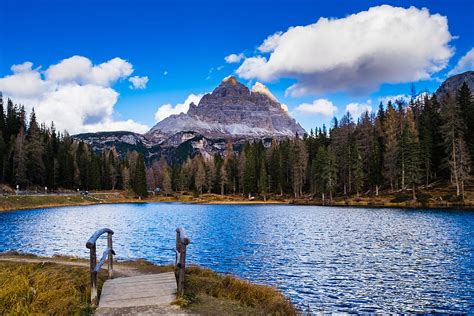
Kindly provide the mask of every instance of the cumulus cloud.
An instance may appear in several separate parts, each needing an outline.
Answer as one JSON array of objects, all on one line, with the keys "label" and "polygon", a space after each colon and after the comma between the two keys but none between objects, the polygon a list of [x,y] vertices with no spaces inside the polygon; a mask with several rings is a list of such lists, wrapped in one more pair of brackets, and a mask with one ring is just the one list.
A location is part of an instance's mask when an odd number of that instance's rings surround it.
[{"label": "cumulus cloud", "polygon": [[88,58],[81,56],[73,56],[49,67],[42,73],[39,67],[33,70],[33,62],[28,62],[10,67],[13,73],[0,79],[0,89],[7,97],[11,97],[16,103],[24,104],[29,112],[33,106],[40,121],[48,123],[53,121],[59,130],[66,130],[72,134],[83,132],[121,130],[129,130],[137,132],[145,132],[149,127],[129,120],[125,121],[117,121],[113,119],[115,105],[119,96],[118,92],[113,89],[112,85],[119,80],[127,78],[133,71],[132,65],[121,58],[115,58],[98,65],[93,65]]},{"label": "cumulus cloud", "polygon": [[304,103],[297,106],[296,111],[307,114],[319,114],[328,117],[332,116],[336,113],[337,109],[337,107],[330,101],[326,99],[318,99],[316,100],[315,100],[311,103]]},{"label": "cumulus cloud", "polygon": [[174,114],[185,113],[189,110],[189,107],[191,103],[198,105],[199,101],[200,101],[204,94],[200,94],[196,95],[194,94],[190,94],[183,103],[179,103],[174,106],[171,104],[167,104],[161,105],[158,109],[155,114],[155,119],[158,123],[159,122],[168,117]]},{"label": "cumulus cloud", "polygon": [[349,112],[352,116],[352,117],[356,119],[360,117],[363,113],[368,112],[372,112],[372,108],[371,104],[372,104],[371,100],[369,100],[365,103],[358,103],[356,102],[347,104],[346,107],[346,112]]},{"label": "cumulus cloud", "polygon": [[393,103],[398,100],[400,100],[404,102],[404,103],[408,103],[410,101],[411,97],[405,94],[397,94],[399,95],[395,95],[383,96],[378,98],[378,101],[383,103],[385,105],[390,101]]},{"label": "cumulus cloud", "polygon": [[33,98],[45,92],[48,88],[46,82],[42,80],[41,76],[38,69],[32,70],[33,63],[29,62],[11,66],[13,74],[0,78],[0,91],[10,96],[15,96],[23,100],[26,99]]},{"label": "cumulus cloud", "polygon": [[130,77],[129,80],[131,82],[130,89],[145,89],[149,80],[150,79],[146,76],[141,77],[139,76],[132,76],[134,77]]},{"label": "cumulus cloud", "polygon": [[244,58],[244,54],[242,53],[238,54],[231,54],[227,56],[224,58],[227,63],[238,63]]},{"label": "cumulus cloud", "polygon": [[431,75],[445,68],[454,50],[449,46],[452,36],[449,31],[447,18],[438,14],[431,14],[426,8],[420,9],[415,7],[405,8],[382,5],[339,19],[320,18],[315,24],[291,27],[285,32],[279,32],[268,37],[259,47],[261,55],[246,58],[236,72],[241,78],[269,81],[281,78],[292,78],[298,81],[287,90],[288,94],[296,96],[311,93],[318,93],[338,91],[353,92],[367,92],[375,90],[383,83],[409,82],[424,79],[429,79]]},{"label": "cumulus cloud", "polygon": [[453,75],[461,73],[472,70],[474,70],[474,48],[470,48],[472,49],[466,53],[458,62],[454,68],[447,74],[449,75]]},{"label": "cumulus cloud", "polygon": [[45,75],[47,80],[62,83],[74,82],[80,84],[94,84],[104,86],[109,86],[113,84],[118,80],[128,77],[133,71],[133,67],[129,62],[117,57],[98,65],[93,65],[91,61],[85,57],[76,55],[63,60],[59,63],[51,66],[46,70]]}]

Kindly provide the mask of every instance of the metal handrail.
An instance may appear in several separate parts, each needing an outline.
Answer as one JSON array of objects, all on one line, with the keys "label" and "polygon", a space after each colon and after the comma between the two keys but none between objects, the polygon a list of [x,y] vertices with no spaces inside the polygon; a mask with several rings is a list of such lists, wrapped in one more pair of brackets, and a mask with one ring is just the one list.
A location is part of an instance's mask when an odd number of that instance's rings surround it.
[{"label": "metal handrail", "polygon": [[[113,251],[112,236],[114,233],[111,229],[107,228],[103,228],[95,232],[86,243],[86,247],[90,250],[90,262],[91,284],[91,304],[96,305],[98,301],[97,292],[97,275],[100,269],[108,258],[108,277],[111,278],[113,277],[113,255],[117,254]],[[107,232],[107,247],[98,263],[97,262],[96,246],[96,242],[99,237]]]},{"label": "metal handrail", "polygon": [[187,246],[190,242],[190,240],[187,236],[184,228],[176,228],[176,256],[175,265],[177,269],[177,296],[183,296],[184,292],[185,265],[186,251]]}]

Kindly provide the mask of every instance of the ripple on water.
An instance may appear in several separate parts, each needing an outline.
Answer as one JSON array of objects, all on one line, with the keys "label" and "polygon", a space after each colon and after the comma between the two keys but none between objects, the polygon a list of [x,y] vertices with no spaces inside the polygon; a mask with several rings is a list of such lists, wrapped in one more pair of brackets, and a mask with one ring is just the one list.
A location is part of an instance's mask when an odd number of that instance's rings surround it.
[{"label": "ripple on water", "polygon": [[[311,206],[205,205],[192,205],[161,203],[149,203],[60,208],[0,213],[0,251],[15,250],[50,256],[55,254],[89,256],[84,243],[96,229],[107,226],[115,230],[114,243],[119,259],[144,258],[160,264],[172,263],[174,259],[175,227],[184,225],[192,239],[188,252],[189,261],[226,273],[232,273],[255,282],[277,286],[301,309],[306,311],[379,313],[383,312],[474,313],[474,212],[421,210],[332,208]],[[105,246],[106,240],[101,238],[99,247]]]}]

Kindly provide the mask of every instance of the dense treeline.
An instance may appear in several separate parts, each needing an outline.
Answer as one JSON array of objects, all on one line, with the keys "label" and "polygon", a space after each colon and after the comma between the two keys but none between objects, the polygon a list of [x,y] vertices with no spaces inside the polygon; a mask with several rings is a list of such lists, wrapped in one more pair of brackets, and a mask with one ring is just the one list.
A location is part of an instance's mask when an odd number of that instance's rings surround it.
[{"label": "dense treeline", "polygon": [[204,193],[260,195],[265,199],[269,194],[292,195],[297,198],[315,196],[332,200],[334,195],[355,195],[366,194],[379,195],[379,191],[391,192],[409,190],[416,200],[416,191],[437,182],[454,184],[459,199],[464,199],[464,185],[474,167],[474,104],[469,87],[465,83],[455,95],[432,96],[426,95],[415,97],[407,104],[401,100],[380,105],[377,113],[364,113],[355,123],[349,112],[339,120],[335,119],[329,131],[325,126],[298,138],[273,140],[271,144],[266,146],[260,141],[246,142],[238,152],[230,141],[222,155],[208,156],[199,155],[191,157],[181,164],[168,164],[172,159],[167,160],[163,157],[146,168],[143,155],[136,152],[128,152],[122,160],[114,148],[106,150],[99,154],[93,152],[89,145],[72,139],[69,135],[57,132],[53,124],[49,127],[37,123],[34,110],[27,120],[24,108],[8,100],[5,108],[0,96],[0,182],[23,188],[73,189],[92,190],[129,189],[142,196],[158,187],[164,193],[192,191],[198,194]]},{"label": "dense treeline", "polygon": [[455,95],[431,96],[427,94],[412,98],[408,105],[402,100],[390,102],[385,106],[381,103],[377,113],[365,113],[355,122],[348,112],[338,122],[335,118],[329,132],[324,126],[301,138],[273,141],[270,147],[259,141],[245,143],[241,152],[235,152],[230,142],[224,154],[211,157],[196,156],[187,160],[184,164],[169,166],[164,158],[154,162],[147,170],[147,181],[150,188],[158,187],[165,193],[176,191],[212,192],[222,194],[241,194],[250,195],[259,194],[265,198],[269,194],[291,194],[297,198],[305,196],[319,196],[323,199],[332,199],[333,195],[358,195],[362,193],[377,195],[381,189],[391,192],[402,190],[410,190],[415,201],[417,188],[427,187],[437,181],[451,182],[455,186],[458,198],[464,198],[464,183],[473,169],[474,147],[474,105],[469,87],[465,83]]},{"label": "dense treeline", "polygon": [[2,96],[0,94],[0,183],[6,183],[13,187],[18,186],[21,191],[27,188],[37,189],[43,191],[45,186],[49,191],[58,189],[89,190],[130,189],[140,195],[146,195],[146,189],[145,166],[143,156],[135,152],[128,153],[124,159],[120,159],[114,148],[107,150],[100,154],[94,153],[86,143],[73,140],[69,135],[56,132],[53,122],[49,128],[43,124],[39,125],[33,110],[28,120],[23,106],[15,105],[9,98],[5,107]]}]

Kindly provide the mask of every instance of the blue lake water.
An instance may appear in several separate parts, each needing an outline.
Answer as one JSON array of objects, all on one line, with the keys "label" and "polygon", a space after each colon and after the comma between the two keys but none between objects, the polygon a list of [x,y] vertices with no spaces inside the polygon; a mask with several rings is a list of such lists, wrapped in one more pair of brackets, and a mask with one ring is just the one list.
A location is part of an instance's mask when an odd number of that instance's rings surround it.
[{"label": "blue lake water", "polygon": [[262,205],[195,205],[171,203],[147,203],[69,207],[0,213],[0,251],[14,250],[48,256],[56,254],[89,257],[84,243],[97,228],[108,227],[115,231],[114,244],[118,259],[144,258],[159,264],[172,263],[174,259],[175,227],[184,226],[192,241],[188,249],[188,261],[226,273],[231,273],[255,282],[276,286],[302,310],[316,312],[415,312],[474,313],[474,211],[464,211],[340,208],[312,206]]}]

